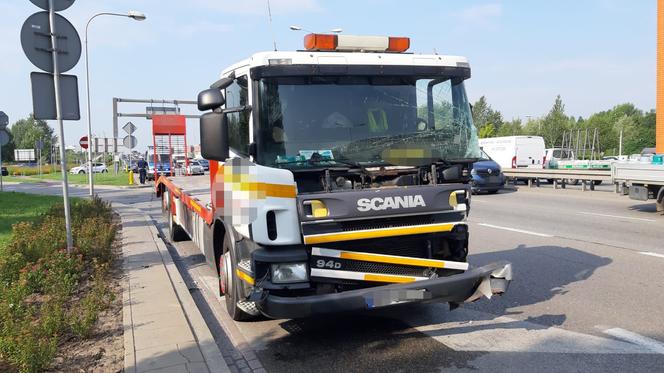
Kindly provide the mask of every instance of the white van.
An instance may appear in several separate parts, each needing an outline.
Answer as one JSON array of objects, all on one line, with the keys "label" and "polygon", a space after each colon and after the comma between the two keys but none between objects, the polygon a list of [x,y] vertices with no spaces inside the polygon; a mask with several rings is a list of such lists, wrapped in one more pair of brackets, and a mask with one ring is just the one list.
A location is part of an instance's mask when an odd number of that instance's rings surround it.
[{"label": "white van", "polygon": [[479,139],[479,145],[487,154],[503,168],[543,168],[544,164],[545,147],[544,140],[541,136],[508,136],[506,137],[499,137]]}]

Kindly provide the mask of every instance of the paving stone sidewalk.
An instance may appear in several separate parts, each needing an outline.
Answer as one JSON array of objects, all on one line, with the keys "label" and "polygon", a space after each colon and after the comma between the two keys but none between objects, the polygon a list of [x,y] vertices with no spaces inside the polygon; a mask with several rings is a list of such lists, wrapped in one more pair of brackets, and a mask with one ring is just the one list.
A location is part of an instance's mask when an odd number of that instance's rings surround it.
[{"label": "paving stone sidewalk", "polygon": [[151,219],[138,210],[126,205],[114,203],[115,210],[120,214],[122,222],[123,268],[125,276],[123,287],[123,311],[125,362],[125,372],[230,372],[207,326],[194,302],[167,249]]}]

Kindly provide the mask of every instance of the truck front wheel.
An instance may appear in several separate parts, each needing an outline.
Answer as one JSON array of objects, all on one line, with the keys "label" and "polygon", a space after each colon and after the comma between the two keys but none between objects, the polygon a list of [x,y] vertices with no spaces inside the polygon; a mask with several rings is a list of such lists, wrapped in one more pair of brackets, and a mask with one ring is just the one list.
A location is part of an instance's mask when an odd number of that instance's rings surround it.
[{"label": "truck front wheel", "polygon": [[219,261],[220,287],[220,291],[224,295],[227,311],[233,320],[238,321],[248,320],[252,317],[238,306],[238,299],[240,295],[240,280],[236,274],[237,269],[236,260],[228,234],[224,236],[223,253],[220,257]]}]

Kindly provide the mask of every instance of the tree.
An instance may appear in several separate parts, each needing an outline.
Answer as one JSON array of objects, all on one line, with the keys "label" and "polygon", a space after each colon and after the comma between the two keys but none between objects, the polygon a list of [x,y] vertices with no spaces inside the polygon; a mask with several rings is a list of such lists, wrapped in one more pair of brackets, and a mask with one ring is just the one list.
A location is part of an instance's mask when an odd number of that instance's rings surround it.
[{"label": "tree", "polygon": [[524,133],[524,129],[522,127],[522,123],[521,119],[514,119],[508,122],[504,122],[500,129],[496,132],[496,136],[515,136],[520,135]]},{"label": "tree", "polygon": [[563,133],[571,127],[571,122],[575,122],[575,120],[566,116],[564,110],[564,105],[559,94],[555,100],[553,107],[545,117],[541,120],[541,126],[540,135],[544,138],[546,146],[551,147],[559,145],[562,140]]},{"label": "tree", "polygon": [[650,112],[638,116],[628,117],[632,122],[632,126],[625,126],[623,134],[623,154],[631,154],[640,153],[644,147],[655,147],[655,111],[651,110]]},{"label": "tree", "polygon": [[494,137],[496,132],[494,125],[491,123],[488,124],[479,129],[478,134],[479,138],[483,138]]},{"label": "tree", "polygon": [[503,120],[502,115],[499,111],[493,110],[486,100],[485,96],[481,96],[479,100],[474,103],[472,109],[473,121],[478,131],[488,124],[492,124],[495,130],[499,130],[503,124]]},{"label": "tree", "polygon": [[10,130],[14,140],[14,145],[16,149],[35,149],[36,143],[39,139],[43,140],[43,159],[47,159],[51,145],[51,140],[53,136],[53,130],[45,121],[35,119],[32,114],[28,118],[22,119],[16,122],[12,125]]}]

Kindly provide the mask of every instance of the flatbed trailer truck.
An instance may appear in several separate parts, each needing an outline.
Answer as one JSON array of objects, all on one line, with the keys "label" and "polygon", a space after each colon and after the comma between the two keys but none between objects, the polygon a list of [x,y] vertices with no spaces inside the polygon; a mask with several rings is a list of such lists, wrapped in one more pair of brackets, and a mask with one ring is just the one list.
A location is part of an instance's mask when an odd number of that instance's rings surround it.
[{"label": "flatbed trailer truck", "polygon": [[354,312],[412,302],[450,302],[451,309],[463,303],[505,292],[512,277],[511,263],[503,261],[472,269],[467,261],[469,237],[467,218],[471,206],[470,171],[480,151],[463,82],[470,77],[469,63],[462,57],[405,53],[411,40],[401,37],[310,34],[305,37],[305,50],[290,52],[279,51],[258,53],[222,71],[221,78],[199,94],[201,144],[202,156],[210,161],[209,177],[159,177],[156,184],[172,240],[192,239],[219,275],[219,290],[233,319],[242,320],[261,314],[273,318],[299,318],[338,312]]},{"label": "flatbed trailer truck", "polygon": [[644,201],[654,200],[656,204],[656,210],[659,212],[664,212],[664,165],[638,162],[613,162],[611,169],[613,183],[616,187],[616,192],[621,192],[628,195],[632,199]]}]

